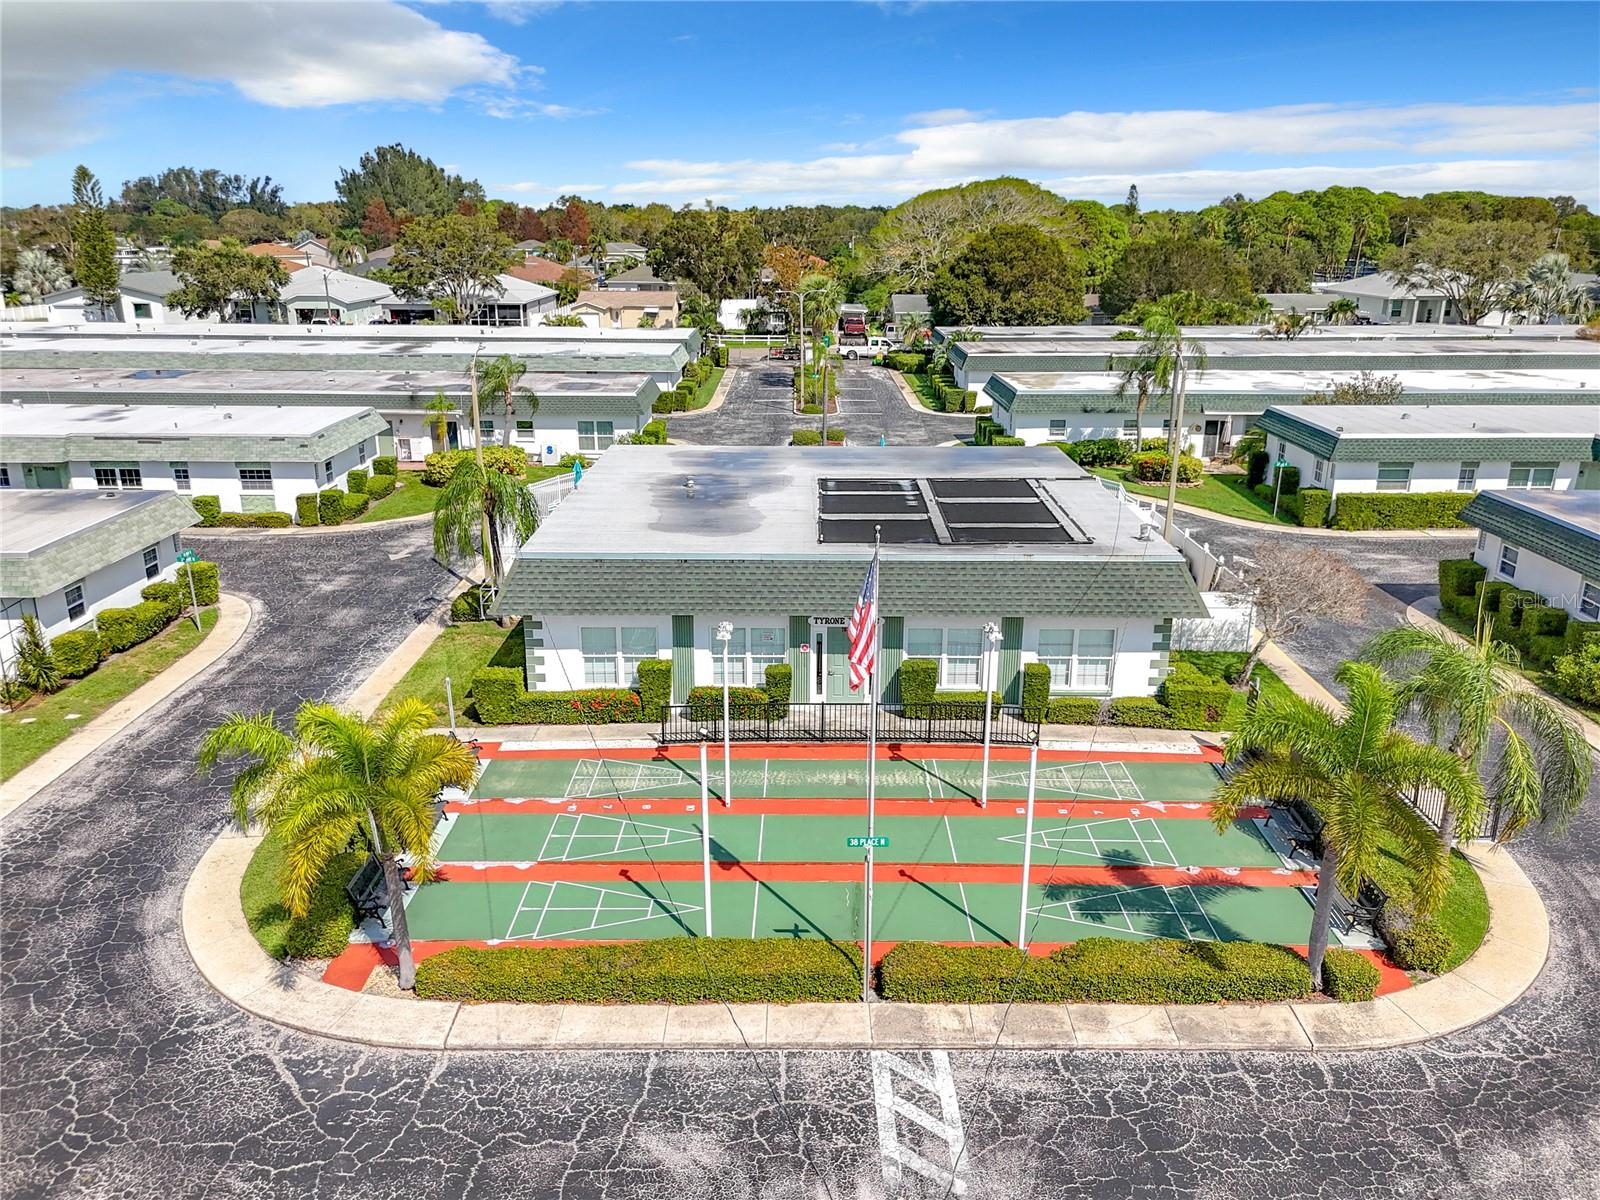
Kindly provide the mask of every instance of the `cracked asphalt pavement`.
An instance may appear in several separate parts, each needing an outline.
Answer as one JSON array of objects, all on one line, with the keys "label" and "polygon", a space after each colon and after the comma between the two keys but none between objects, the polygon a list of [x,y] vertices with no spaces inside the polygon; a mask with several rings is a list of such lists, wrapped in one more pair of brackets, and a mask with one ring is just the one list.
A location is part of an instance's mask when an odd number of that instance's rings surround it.
[{"label": "cracked asphalt pavement", "polygon": [[[243,1016],[198,979],[181,940],[178,902],[189,871],[226,819],[223,786],[194,776],[193,749],[201,729],[231,709],[290,709],[302,696],[344,697],[442,596],[449,579],[427,556],[426,531],[414,526],[311,537],[193,538],[257,615],[232,656],[9,818],[0,830],[0,1122],[0,1193],[7,1197],[320,1197],[649,1197],[658,1200],[863,1200],[884,1195],[868,1056],[860,1053],[418,1053],[371,1049],[311,1037]],[[1529,994],[1498,1018],[1444,1040],[1400,1051],[1339,1055],[999,1052],[950,1054],[970,1158],[968,1197],[1049,1197],[1583,1200],[1600,1196],[1600,1084],[1595,1073],[1600,1046],[1600,811],[1593,802],[1565,839],[1534,837],[1518,853],[1554,917],[1553,958]],[[1425,549],[1340,547],[1385,586],[1426,582]],[[1365,631],[1328,637],[1307,660],[1318,676]],[[903,1196],[938,1197],[944,1190],[908,1173]]]}]

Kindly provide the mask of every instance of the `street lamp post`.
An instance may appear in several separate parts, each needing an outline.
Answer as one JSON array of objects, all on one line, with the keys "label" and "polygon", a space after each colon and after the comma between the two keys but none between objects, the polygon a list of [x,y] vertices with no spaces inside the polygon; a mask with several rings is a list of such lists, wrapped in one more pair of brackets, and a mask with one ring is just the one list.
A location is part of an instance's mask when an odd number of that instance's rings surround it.
[{"label": "street lamp post", "polygon": [[989,785],[992,715],[991,693],[993,688],[994,663],[994,649],[1001,639],[1001,629],[992,621],[985,624],[983,628],[982,660],[983,664],[983,739],[982,772],[980,787],[980,808],[987,808]]},{"label": "street lamp post", "polygon": [[723,621],[716,626],[715,637],[721,643],[723,695],[722,699],[724,755],[724,787],[723,802],[726,807],[731,807],[732,784],[731,779],[730,677],[729,672],[729,651],[733,629],[731,622]]}]

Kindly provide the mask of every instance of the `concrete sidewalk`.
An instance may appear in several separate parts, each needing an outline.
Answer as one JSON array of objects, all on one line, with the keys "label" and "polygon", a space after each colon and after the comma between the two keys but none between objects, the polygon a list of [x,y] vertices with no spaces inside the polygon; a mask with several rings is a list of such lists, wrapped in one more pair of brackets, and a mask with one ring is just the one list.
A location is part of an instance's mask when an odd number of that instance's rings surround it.
[{"label": "concrete sidewalk", "polygon": [[462,1004],[352,992],[272,959],[259,948],[245,921],[239,899],[240,880],[259,839],[229,830],[205,853],[184,891],[181,916],[184,941],[201,975],[225,998],[255,1016],[316,1035],[379,1046],[434,1051],[449,1049],[570,1050],[744,1049],[745,1045],[777,1049],[989,1048],[1183,1050],[1360,1051],[1407,1045],[1463,1029],[1490,1018],[1517,999],[1536,979],[1548,953],[1549,929],[1545,908],[1525,874],[1504,849],[1485,849],[1469,853],[1484,881],[1491,913],[1490,931],[1479,951],[1456,972],[1365,1003],[1310,1002],[1205,1006],[1088,1004],[948,1005],[877,1003],[766,1005],[574,1005]]}]

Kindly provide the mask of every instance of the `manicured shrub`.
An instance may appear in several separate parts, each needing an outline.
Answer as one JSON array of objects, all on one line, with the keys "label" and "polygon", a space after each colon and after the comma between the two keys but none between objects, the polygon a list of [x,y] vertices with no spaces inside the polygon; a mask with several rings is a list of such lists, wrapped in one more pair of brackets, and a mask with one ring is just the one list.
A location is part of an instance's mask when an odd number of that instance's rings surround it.
[{"label": "manicured shrub", "polygon": [[1454,609],[1457,599],[1465,598],[1475,607],[1475,588],[1486,576],[1486,569],[1471,558],[1441,560],[1438,565],[1438,584],[1441,601]]},{"label": "manicured shrub", "polygon": [[652,402],[651,411],[655,414],[669,414],[675,411],[673,397],[669,394],[659,396]]},{"label": "manicured shrub", "polygon": [[[474,449],[435,451],[426,456],[421,482],[429,486],[440,487],[449,482],[460,463],[475,457]],[[517,446],[485,445],[483,449],[485,468],[519,476],[526,475],[528,463],[526,451]]]},{"label": "manicured shrub", "polygon": [[820,430],[802,429],[793,431],[790,444],[794,446],[821,446],[821,435]]},{"label": "manicured shrub", "polygon": [[191,504],[200,516],[199,524],[204,527],[210,527],[218,525],[221,512],[220,497],[211,495],[196,495],[191,498]]},{"label": "manicured shrub", "polygon": [[396,477],[398,472],[398,460],[396,456],[390,455],[381,455],[373,458],[371,468],[373,476],[381,476]]},{"label": "manicured shrub", "polygon": [[899,688],[901,704],[909,711],[914,706],[928,704],[937,690],[939,664],[936,660],[924,658],[907,658],[901,661],[899,673]]},{"label": "manicured shrub", "polygon": [[1553,689],[1567,698],[1592,707],[1600,706],[1600,640],[1591,638],[1583,643],[1577,651],[1560,655],[1553,660],[1549,680]]},{"label": "manicured shrub", "polygon": [[144,601],[129,608],[104,608],[98,613],[96,619],[100,635],[107,647],[114,652],[121,652],[145,641],[166,627],[169,620],[167,608],[157,601]]},{"label": "manicured shrub", "polygon": [[1465,525],[1459,518],[1460,511],[1475,493],[1442,492],[1438,493],[1346,493],[1339,497],[1332,523],[1334,528],[1350,530],[1431,528],[1459,528]]},{"label": "manicured shrub", "polygon": [[1564,637],[1568,616],[1567,612],[1563,609],[1547,605],[1535,604],[1524,607],[1521,614],[1520,627],[1526,637],[1545,636]]},{"label": "manicured shrub", "polygon": [[369,477],[366,469],[357,467],[349,470],[346,477],[346,490],[352,494],[365,494]]},{"label": "manicured shrub", "polygon": [[1021,675],[1020,697],[1023,720],[1037,722],[1046,719],[1050,699],[1051,675],[1049,667],[1041,662],[1023,664]]},{"label": "manicured shrub", "polygon": [[1100,699],[1092,697],[1061,697],[1050,700],[1047,711],[1047,721],[1052,724],[1095,725],[1101,722],[1103,703]]},{"label": "manicured shrub", "polygon": [[1005,435],[997,435],[991,441],[991,445],[997,447],[1013,447],[1027,445],[1023,438]]},{"label": "manicured shrub", "polygon": [[155,582],[141,589],[141,599],[161,605],[166,614],[166,620],[170,622],[182,613],[188,602],[187,591],[179,588],[175,582]]},{"label": "manicured shrub", "polygon": [[1109,703],[1106,723],[1115,726],[1168,729],[1177,727],[1169,711],[1157,698],[1122,697],[1113,699]]},{"label": "manicured shrub", "polygon": [[312,890],[309,907],[305,917],[293,917],[283,902],[281,880],[286,852],[281,839],[269,832],[248,862],[238,893],[248,925],[261,947],[274,958],[330,958],[344,950],[354,926],[354,913],[345,889],[365,860],[364,850],[347,850],[332,856]]},{"label": "manicured shrub", "polygon": [[[1129,473],[1134,479],[1144,482],[1163,482],[1168,478],[1168,455],[1163,451],[1142,451],[1129,459]],[[1177,473],[1179,483],[1198,483],[1203,476],[1203,465],[1200,459],[1183,453],[1179,458]]]},{"label": "manicured shrub", "polygon": [[474,674],[470,689],[477,717],[483,724],[546,724],[551,725],[602,724],[642,720],[642,708],[639,695],[629,689],[603,688],[532,693],[525,690],[523,669],[511,667],[484,667]]},{"label": "manicured shrub", "polygon": [[298,494],[295,498],[295,514],[297,523],[303,526],[315,526],[321,523],[319,503],[319,497],[317,493]]},{"label": "manicured shrub", "polygon": [[913,374],[922,372],[926,367],[926,357],[921,353],[905,351],[891,351],[885,357],[885,364],[889,369],[903,373]]},{"label": "manicured shrub", "polygon": [[581,462],[585,469],[592,465],[592,460],[576,453],[565,453],[559,459],[557,465],[561,468],[570,470]]},{"label": "manicured shrub", "polygon": [[665,707],[671,703],[672,674],[672,664],[670,660],[660,659],[648,659],[640,662],[638,667],[639,693],[641,704],[641,719],[648,721],[660,721]]},{"label": "manicured shrub", "polygon": [[1128,463],[1135,450],[1133,442],[1120,438],[1098,438],[1058,444],[1066,455],[1085,467],[1122,465]]},{"label": "manicured shrub", "polygon": [[1266,479],[1267,472],[1271,462],[1271,456],[1265,449],[1251,452],[1247,460],[1247,486],[1254,488],[1262,484]]},{"label": "manicured shrub", "polygon": [[657,445],[666,444],[668,437],[667,423],[660,420],[653,420],[646,423],[639,432],[632,437],[633,444],[646,444]]},{"label": "manicured shrub", "polygon": [[1254,942],[1197,942],[1173,939],[1137,941],[1090,936],[1039,958],[1002,946],[950,946],[921,942],[901,942],[886,955],[881,970],[881,992],[887,1000],[925,1003],[1003,1003],[1014,998],[1023,1002],[1209,1003],[1224,1001],[1277,1001],[1302,999],[1311,995],[1311,976],[1304,960],[1286,947]]},{"label": "manicured shrub", "polygon": [[792,668],[786,663],[768,665],[764,672],[764,679],[768,717],[773,720],[780,720],[788,718],[792,689]]},{"label": "manicured shrub", "polygon": [[342,510],[344,519],[349,520],[359,516],[366,511],[370,503],[370,497],[364,493],[351,493],[345,497]]},{"label": "manicured shrub", "polygon": [[859,1001],[861,984],[860,950],[852,943],[835,943],[819,939],[673,938],[620,944],[571,946],[457,947],[418,963],[416,995],[428,999],[470,1002],[686,1004],[709,1002],[778,1003]]},{"label": "manicured shrub", "polygon": [[1332,494],[1328,490],[1320,488],[1302,488],[1292,499],[1291,511],[1300,526],[1311,528],[1319,528],[1326,525],[1332,501]]},{"label": "manicured shrub", "polygon": [[1569,619],[1565,631],[1564,639],[1568,653],[1577,653],[1584,645],[1600,642],[1600,622],[1593,622],[1574,619]]},{"label": "manicured shrub", "polygon": [[1323,992],[1331,998],[1343,1002],[1359,1002],[1373,999],[1381,979],[1380,969],[1372,960],[1357,951],[1336,947],[1326,950],[1323,965]]},{"label": "manicured shrub", "polygon": [[1547,668],[1565,652],[1565,640],[1563,636],[1547,635],[1533,635],[1525,638],[1526,648],[1523,654],[1524,662],[1538,667]]},{"label": "manicured shrub", "polygon": [[451,622],[474,622],[489,619],[489,602],[484,595],[484,586],[480,583],[473,583],[452,600],[450,614]]},{"label": "manicured shrub", "polygon": [[1276,480],[1267,480],[1273,482],[1280,496],[1293,496],[1299,491],[1300,471],[1298,467],[1291,465],[1278,470]]},{"label": "manicured shrub", "polygon": [[1161,685],[1159,696],[1176,728],[1196,730],[1218,730],[1235,693],[1228,682],[1219,677],[1206,675],[1188,662],[1177,662]]},{"label": "manicured shrub", "polygon": [[1384,934],[1391,957],[1396,965],[1406,970],[1439,974],[1448,969],[1455,954],[1455,943],[1449,932],[1437,921],[1424,918],[1401,928],[1386,928]]},{"label": "manicured shrub", "polygon": [[50,651],[53,656],[60,675],[66,678],[81,678],[93,672],[108,653],[100,635],[94,628],[85,628],[60,634],[50,641]]},{"label": "manicured shrub", "polygon": [[[727,689],[730,720],[764,720],[767,714],[768,694],[765,688],[745,686],[735,686]],[[698,721],[720,721],[723,711],[723,690],[721,686],[704,685],[690,688],[688,695],[691,718]]]},{"label": "manicured shrub", "polygon": [[324,525],[339,525],[344,521],[346,493],[339,488],[328,488],[319,492],[319,522]]},{"label": "manicured shrub", "polygon": [[215,563],[199,561],[192,564],[179,564],[174,581],[185,598],[191,598],[190,575],[193,575],[193,598],[203,607],[217,604],[219,597],[219,569]]},{"label": "manicured shrub", "polygon": [[830,445],[834,445],[843,444],[847,439],[847,431],[843,428],[830,426],[827,431],[827,440]]},{"label": "manicured shrub", "polygon": [[729,357],[729,348],[725,345],[719,345],[713,350],[714,359],[716,366],[724,368],[728,367]]},{"label": "manicured shrub", "polygon": [[251,528],[287,528],[293,524],[293,518],[289,513],[273,511],[264,512],[223,512],[213,524],[224,527]]},{"label": "manicured shrub", "polygon": [[991,444],[993,437],[1003,433],[1003,428],[989,416],[981,414],[975,417],[974,428],[974,445],[986,446]]},{"label": "manicured shrub", "polygon": [[366,495],[373,501],[378,501],[390,495],[397,489],[397,475],[375,474],[366,484]]}]

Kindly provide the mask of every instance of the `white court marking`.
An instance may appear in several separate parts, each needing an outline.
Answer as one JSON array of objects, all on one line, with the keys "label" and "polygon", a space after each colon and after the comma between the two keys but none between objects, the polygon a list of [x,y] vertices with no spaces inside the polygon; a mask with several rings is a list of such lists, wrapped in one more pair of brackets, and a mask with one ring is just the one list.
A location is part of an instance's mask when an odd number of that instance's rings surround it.
[{"label": "white court marking", "polygon": [[[1038,770],[1036,780],[1037,792],[1142,802],[1145,798],[1123,763],[1076,763],[1051,765]],[[992,782],[1012,784],[1024,788],[1028,785],[1026,769],[991,775]]]},{"label": "white court marking", "polygon": [[[1102,841],[1126,844],[1131,841],[1137,841],[1147,861],[1144,865],[1176,867],[1180,865],[1154,818],[1102,818],[1069,825],[1034,829],[1032,845],[1037,849],[1071,855],[1076,855],[1099,862],[1112,858],[1101,846]],[[997,841],[1021,844],[1025,835],[1019,833],[998,836]],[[1100,839],[1095,836],[1096,826],[1100,829]]]},{"label": "white court marking", "polygon": [[[610,929],[652,919],[658,916],[682,916],[702,911],[702,906],[670,900],[661,900],[635,892],[569,882],[529,881],[508,924],[505,936],[490,943],[541,940],[545,938],[564,938],[605,929]],[[589,924],[542,932],[545,920],[551,913],[582,913],[587,915]],[[584,894],[582,903],[555,905],[556,888],[572,889]],[[539,913],[532,933],[520,934],[516,932],[517,923],[524,913]],[[528,905],[528,893],[536,886],[544,889],[542,904]]]},{"label": "white court marking", "polygon": [[[1121,889],[1089,898],[1048,903],[1028,909],[1037,919],[1087,926],[1100,930],[1113,929],[1143,938],[1167,937],[1171,935],[1135,927],[1133,917],[1176,917],[1187,938],[1192,941],[1221,941],[1216,929],[1188,886],[1145,885],[1140,887]],[[1203,920],[1205,927],[1200,937],[1195,934]],[[1114,902],[1115,909],[1103,907]]]},{"label": "white court marking", "polygon": [[[539,854],[538,861],[572,862],[609,857],[643,848],[660,849],[687,843],[700,843],[700,831],[664,826],[610,815],[556,813]],[[556,840],[561,852],[553,856],[548,853],[552,839]],[[568,828],[556,835],[563,821],[568,822]],[[574,847],[585,852],[574,853]]]},{"label": "white court marking", "polygon": [[684,786],[692,780],[685,772],[659,764],[627,760],[612,760],[581,758],[576,763],[565,793],[567,798],[600,798]]}]

